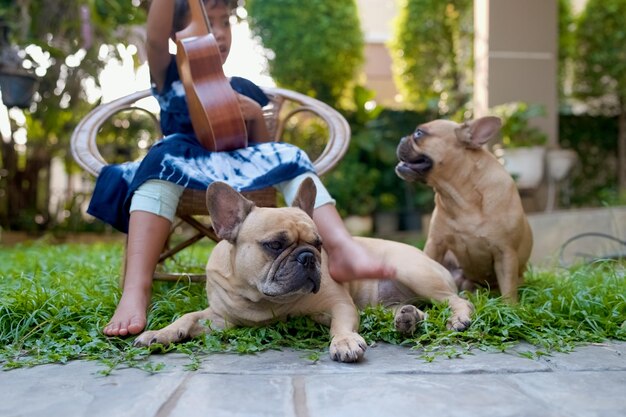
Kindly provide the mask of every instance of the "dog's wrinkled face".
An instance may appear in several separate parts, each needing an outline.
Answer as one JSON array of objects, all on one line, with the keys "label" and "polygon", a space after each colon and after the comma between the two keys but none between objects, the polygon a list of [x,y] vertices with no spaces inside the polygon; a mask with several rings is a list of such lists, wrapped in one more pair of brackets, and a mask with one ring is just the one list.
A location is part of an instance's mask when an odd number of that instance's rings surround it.
[{"label": "dog's wrinkled face", "polygon": [[442,170],[449,174],[454,174],[456,159],[465,157],[467,149],[478,149],[497,133],[501,125],[500,118],[487,116],[482,118],[460,124],[447,120],[436,120],[418,126],[414,133],[401,139],[397,149],[397,155],[399,162],[396,167],[396,172],[399,177],[410,182],[417,181],[428,183],[430,178],[437,175]]},{"label": "dog's wrinkled face", "polygon": [[216,234],[233,245],[231,262],[235,279],[245,282],[249,286],[257,289],[259,294],[271,298],[273,302],[290,302],[295,296],[318,292],[321,284],[321,250],[322,242],[312,217],[316,192],[315,185],[311,179],[306,179],[300,186],[292,207],[276,208],[259,208],[225,183],[214,182],[207,190],[207,205]]},{"label": "dog's wrinkled face", "polygon": [[397,148],[397,155],[399,162],[396,167],[396,172],[399,177],[407,181],[412,182],[417,181],[426,183],[431,172],[436,169],[437,165],[444,161],[450,148],[456,147],[458,141],[455,135],[455,130],[460,126],[454,122],[443,120],[437,120],[432,122],[420,125],[416,129],[411,135],[402,138]]},{"label": "dog's wrinkled face", "polygon": [[397,156],[400,162],[397,165],[395,170],[398,176],[403,179],[410,182],[418,181],[425,182],[427,175],[432,168],[433,164],[433,160],[425,153],[421,152],[419,146],[426,136],[426,132],[418,127],[413,134],[403,137],[400,142],[397,149]]},{"label": "dog's wrinkled face", "polygon": [[296,208],[287,208],[273,209],[255,208],[243,223],[237,239],[235,262],[239,276],[248,280],[250,284],[256,286],[261,294],[271,297],[282,297],[299,294],[314,293],[319,291],[321,280],[321,249],[322,241],[312,220],[305,212]]}]

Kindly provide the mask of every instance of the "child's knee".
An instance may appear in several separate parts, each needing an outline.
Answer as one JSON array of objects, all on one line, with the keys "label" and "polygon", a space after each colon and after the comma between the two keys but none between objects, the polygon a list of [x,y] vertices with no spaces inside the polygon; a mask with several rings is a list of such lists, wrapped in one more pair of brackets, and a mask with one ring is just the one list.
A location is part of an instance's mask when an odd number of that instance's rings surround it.
[{"label": "child's knee", "polygon": [[177,206],[183,191],[184,187],[177,184],[166,181],[158,180],[149,180],[139,186],[133,195],[131,202],[130,211],[140,210],[152,213],[173,221],[175,217]]},{"label": "child's knee", "polygon": [[315,203],[314,207],[316,208],[329,203],[335,204],[335,201],[330,194],[317,175],[311,172],[307,172],[296,177],[290,180],[285,181],[275,185],[275,187],[283,194],[286,204],[290,206],[295,199],[298,189],[303,181],[307,178],[311,178],[314,182],[317,190]]}]

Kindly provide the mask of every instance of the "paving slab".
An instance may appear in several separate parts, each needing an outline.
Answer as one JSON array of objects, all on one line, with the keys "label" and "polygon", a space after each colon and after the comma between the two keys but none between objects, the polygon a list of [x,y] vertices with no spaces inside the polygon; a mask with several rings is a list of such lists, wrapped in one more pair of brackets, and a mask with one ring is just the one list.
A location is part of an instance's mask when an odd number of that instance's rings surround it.
[{"label": "paving slab", "polygon": [[533,346],[521,345],[508,352],[489,352],[475,351],[454,359],[441,358],[428,362],[422,359],[419,352],[406,347],[378,344],[368,349],[365,360],[356,364],[333,363],[325,354],[316,362],[307,358],[307,352],[293,350],[269,351],[254,355],[214,354],[203,356],[196,371],[187,371],[188,357],[178,354],[160,354],[151,356],[150,361],[166,364],[163,371],[155,373],[129,368],[116,369],[108,376],[102,375],[103,365],[92,361],[73,361],[63,365],[46,365],[0,372],[0,417],[35,416],[58,417],[85,416],[182,417],[207,416],[354,417],[412,415],[423,417],[500,417],[505,416],[536,417],[626,417],[626,342],[610,342],[581,347],[570,353],[557,353],[535,359],[524,358],[518,352],[533,351]]}]

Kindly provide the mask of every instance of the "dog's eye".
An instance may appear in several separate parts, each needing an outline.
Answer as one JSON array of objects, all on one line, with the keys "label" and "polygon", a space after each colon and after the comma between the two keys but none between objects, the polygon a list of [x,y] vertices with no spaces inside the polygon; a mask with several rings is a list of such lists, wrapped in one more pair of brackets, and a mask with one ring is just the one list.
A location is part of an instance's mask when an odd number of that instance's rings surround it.
[{"label": "dog's eye", "polygon": [[424,136],[425,132],[420,129],[416,129],[414,133],[412,134],[412,138],[413,140],[417,140]]},{"label": "dog's eye", "polygon": [[273,240],[275,241],[264,242],[263,245],[268,249],[274,251],[278,251],[283,249],[283,244],[281,241]]}]

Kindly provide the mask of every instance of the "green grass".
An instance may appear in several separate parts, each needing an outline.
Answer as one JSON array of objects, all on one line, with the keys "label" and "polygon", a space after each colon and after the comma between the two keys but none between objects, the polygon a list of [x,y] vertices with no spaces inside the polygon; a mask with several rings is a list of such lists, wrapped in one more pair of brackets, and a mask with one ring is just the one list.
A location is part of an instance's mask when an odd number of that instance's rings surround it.
[{"label": "green grass", "polygon": [[[76,359],[98,360],[105,365],[104,374],[119,366],[131,366],[157,372],[164,365],[147,360],[151,349],[132,347],[132,339],[102,337],[101,329],[111,317],[120,296],[118,281],[123,247],[118,243],[102,243],[86,245],[68,244],[52,246],[43,242],[0,248],[0,367],[7,369],[47,363],[61,363]],[[419,349],[422,359],[429,361],[441,356],[454,357],[475,349],[505,351],[524,341],[533,345],[533,349],[519,354],[532,358],[555,351],[568,351],[580,344],[605,341],[611,339],[626,340],[626,265],[613,261],[604,261],[565,270],[531,271],[526,274],[526,285],[520,289],[520,303],[513,307],[485,290],[469,295],[476,309],[472,326],[467,331],[459,333],[446,331],[445,324],[450,312],[445,304],[427,305],[428,319],[411,338],[402,338],[394,332],[392,315],[382,307],[369,308],[361,314],[361,333],[369,343],[383,341]],[[303,317],[266,327],[229,329],[165,349],[189,355],[189,370],[199,367],[200,355],[212,352],[252,353],[268,349],[291,347],[302,350],[304,357],[314,361],[325,354],[329,338],[327,329]],[[154,284],[153,297],[148,326],[152,329],[163,327],[184,313],[204,308],[206,301],[203,284],[158,282]],[[197,265],[200,271],[212,247],[206,243],[188,251],[178,262],[183,265]]]}]

